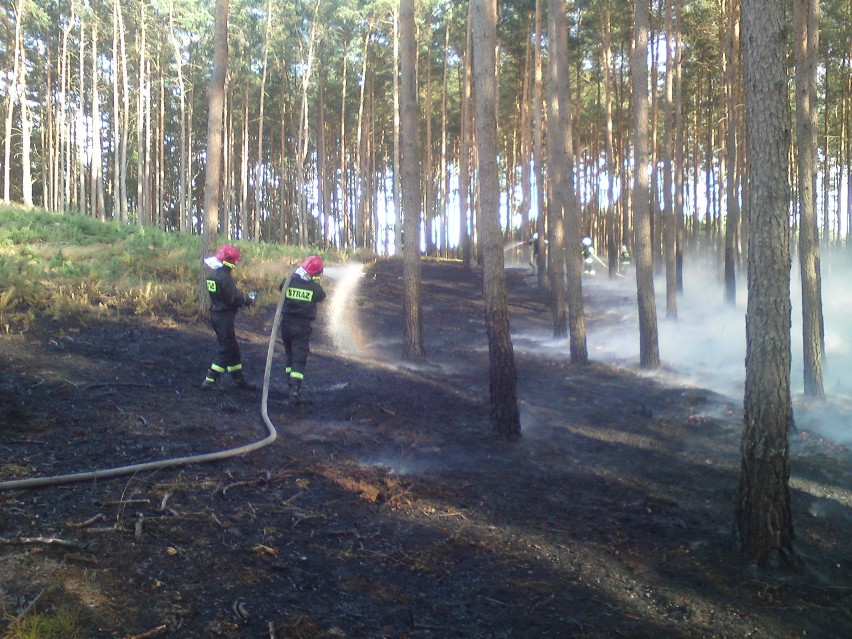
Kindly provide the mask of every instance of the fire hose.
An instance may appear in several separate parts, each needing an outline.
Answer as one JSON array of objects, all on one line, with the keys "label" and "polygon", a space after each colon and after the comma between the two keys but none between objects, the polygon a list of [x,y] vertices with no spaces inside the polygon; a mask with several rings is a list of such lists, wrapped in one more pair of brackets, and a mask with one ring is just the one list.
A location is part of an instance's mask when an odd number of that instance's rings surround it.
[{"label": "fire hose", "polygon": [[267,408],[270,377],[278,327],[280,323],[286,292],[293,275],[292,272],[286,279],[282,287],[269,340],[262,391],[261,414],[267,429],[267,436],[260,440],[234,448],[208,453],[167,459],[99,470],[44,477],[30,478],[0,482],[0,490],[10,490],[35,488],[130,475],[139,472],[155,470],[183,465],[222,460],[250,453],[274,442],[277,437],[277,430],[269,418]]}]

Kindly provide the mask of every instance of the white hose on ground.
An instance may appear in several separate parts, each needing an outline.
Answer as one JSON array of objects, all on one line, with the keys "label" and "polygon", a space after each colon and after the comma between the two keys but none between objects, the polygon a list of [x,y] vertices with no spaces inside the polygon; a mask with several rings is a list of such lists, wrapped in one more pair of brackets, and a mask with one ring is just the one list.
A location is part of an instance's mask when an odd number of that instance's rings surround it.
[{"label": "white hose on ground", "polygon": [[235,448],[209,453],[168,459],[106,469],[54,476],[33,478],[0,482],[0,490],[26,489],[130,475],[138,472],[155,470],[182,465],[222,460],[253,452],[274,442],[278,432],[268,416],[267,406],[269,385],[277,332],[281,317],[286,291],[292,277],[292,272],[284,282],[277,307],[269,342],[262,392],[261,413],[269,434],[261,440]]}]

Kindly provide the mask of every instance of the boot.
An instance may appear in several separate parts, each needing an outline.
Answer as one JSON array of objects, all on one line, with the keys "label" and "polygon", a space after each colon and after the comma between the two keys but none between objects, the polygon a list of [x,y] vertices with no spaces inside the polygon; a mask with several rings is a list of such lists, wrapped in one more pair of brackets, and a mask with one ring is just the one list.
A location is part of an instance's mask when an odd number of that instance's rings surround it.
[{"label": "boot", "polygon": [[291,380],[289,383],[289,401],[294,404],[297,404],[301,402],[300,381],[296,380]]},{"label": "boot", "polygon": [[241,370],[232,372],[232,376],[234,383],[236,387],[242,390],[255,390],[258,388],[253,384],[249,383],[245,378]]},{"label": "boot", "polygon": [[201,386],[202,390],[208,390],[213,388],[217,383],[220,373],[212,368],[209,369],[205,378]]}]

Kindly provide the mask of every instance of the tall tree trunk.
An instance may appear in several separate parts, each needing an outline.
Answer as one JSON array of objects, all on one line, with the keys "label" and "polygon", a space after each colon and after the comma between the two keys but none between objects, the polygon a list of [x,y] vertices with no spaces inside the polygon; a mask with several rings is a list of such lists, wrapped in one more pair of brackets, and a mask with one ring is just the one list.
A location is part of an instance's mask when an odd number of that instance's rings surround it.
[{"label": "tall tree trunk", "polygon": [[33,206],[33,200],[31,154],[31,145],[32,123],[30,117],[30,109],[28,100],[26,49],[22,42],[19,48],[20,54],[20,73],[18,83],[18,93],[20,97],[21,115],[21,162],[22,172],[21,183],[23,204],[28,207]]},{"label": "tall tree trunk", "polygon": [[675,4],[675,11],[673,28],[675,41],[675,91],[674,106],[675,110],[674,119],[675,132],[674,207],[677,228],[676,233],[676,266],[677,292],[683,292],[683,256],[686,238],[684,207],[684,169],[685,145],[687,137],[684,133],[683,110],[683,103],[682,44],[680,26],[681,7],[680,0],[673,0]]},{"label": "tall tree trunk", "polygon": [[115,0],[116,21],[119,33],[121,81],[122,91],[121,130],[118,145],[118,155],[119,189],[116,195],[118,199],[119,217],[120,221],[127,222],[129,218],[129,199],[127,181],[128,155],[128,146],[130,114],[129,73],[128,75],[125,32],[120,0]]},{"label": "tall tree trunk", "polygon": [[434,205],[435,195],[433,170],[432,141],[432,68],[431,59],[427,58],[426,63],[426,80],[425,85],[426,99],[425,110],[426,114],[425,121],[425,136],[423,154],[423,160],[424,192],[423,196],[424,206],[423,216],[425,244],[425,252],[428,257],[435,254],[435,241],[433,236],[434,228],[434,218],[435,210]]},{"label": "tall tree trunk", "polygon": [[[569,83],[568,34],[565,0],[549,0],[548,15],[548,35],[552,46],[549,58],[548,98],[549,106],[548,130],[549,167],[553,175],[552,225],[554,229],[552,251],[552,292],[554,301],[558,299],[563,285],[563,271],[567,274],[568,331],[569,336],[570,362],[583,365],[588,362],[582,287],[581,261],[579,256],[582,227],[574,183],[574,163],[571,100]],[[564,302],[559,300],[559,308],[554,308],[554,319],[564,312]],[[564,235],[568,239],[562,236],[560,227],[564,228]],[[554,322],[554,337],[558,327]]]},{"label": "tall tree trunk", "polygon": [[402,251],[402,238],[403,210],[400,180],[401,170],[400,159],[401,155],[400,106],[399,68],[400,62],[399,9],[396,9],[393,16],[393,34],[394,32],[392,87],[393,91],[393,146],[394,150],[393,163],[394,168],[393,185],[393,197],[395,217],[395,251],[398,253]]},{"label": "tall tree trunk", "polygon": [[[353,210],[355,225],[354,242],[355,246],[363,246],[363,237],[364,221],[363,214],[365,202],[367,195],[365,189],[365,175],[367,159],[365,153],[364,122],[367,97],[367,77],[369,72],[367,54],[370,35],[369,31],[365,36],[362,63],[357,125],[355,141],[355,152],[356,156],[354,182],[355,205]],[[400,207],[395,209],[398,238],[401,237],[401,211],[404,202],[396,198],[394,203]],[[396,189],[401,188],[399,174],[396,170],[402,171],[401,167],[397,163],[395,171],[394,183]],[[398,86],[398,74],[394,72],[394,86]],[[397,242],[396,247],[397,251],[401,251],[403,247]],[[394,116],[396,122],[399,114],[397,109]],[[395,163],[399,161],[400,155],[395,155]],[[395,63],[394,69],[395,71],[400,67]],[[397,103],[399,98],[394,98]],[[396,141],[399,145],[399,137]],[[395,152],[400,150],[396,147]]]},{"label": "tall tree trunk", "polygon": [[7,105],[5,117],[4,156],[4,177],[3,200],[9,203],[11,196],[11,171],[10,173],[14,109],[15,103],[19,100],[17,83],[20,73],[20,67],[21,49],[23,45],[22,35],[24,11],[24,0],[19,0],[14,12],[16,16],[14,42],[12,47],[13,51],[13,68],[11,76],[13,80],[13,90],[7,92]]},{"label": "tall tree trunk", "polygon": [[736,306],[736,270],[739,242],[739,191],[737,181],[737,124],[735,98],[735,84],[739,73],[736,50],[737,34],[737,0],[726,0],[725,12],[726,24],[724,45],[726,136],[725,160],[726,174],[726,210],[724,267],[725,275],[725,300],[729,305]]},{"label": "tall tree trunk", "polygon": [[648,165],[649,161],[648,82],[648,65],[647,61],[650,14],[648,0],[636,0],[635,12],[634,44],[631,63],[633,92],[634,165],[634,237],[640,341],[640,367],[653,370],[660,366],[656,308],[653,276],[650,195]]},{"label": "tall tree trunk", "polygon": [[[186,89],[183,74],[183,57],[180,43],[176,35],[174,27],[174,1],[169,5],[169,38],[174,50],[175,67],[177,75],[180,125],[179,140],[179,170],[177,208],[178,222],[177,229],[182,232],[190,231],[191,221],[191,212],[188,203],[188,186],[189,178],[187,134],[186,99]],[[262,119],[262,97],[261,99],[261,123]]]},{"label": "tall tree trunk", "polygon": [[136,128],[137,174],[136,195],[137,223],[144,226],[150,222],[149,213],[146,202],[146,180],[145,128],[147,120],[145,109],[147,103],[146,96],[148,84],[146,79],[147,59],[146,16],[145,2],[140,3],[140,19],[138,71],[138,86],[136,116]]},{"label": "tall tree trunk", "polygon": [[799,237],[799,258],[801,279],[804,381],[804,391],[807,396],[821,398],[825,396],[823,384],[822,357],[824,346],[820,264],[819,235],[816,210],[816,157],[817,145],[816,128],[818,108],[816,99],[817,69],[819,42],[819,0],[794,0],[796,81],[796,98],[798,195],[800,214]]},{"label": "tall tree trunk", "polygon": [[439,190],[440,198],[438,210],[442,222],[443,236],[441,243],[444,257],[448,257],[449,245],[448,211],[447,207],[449,199],[450,185],[450,173],[448,169],[449,161],[447,124],[449,79],[450,33],[450,28],[453,12],[451,4],[447,12],[445,27],[445,47],[443,61],[442,95],[441,100],[441,142]]},{"label": "tall tree trunk", "polygon": [[[85,215],[89,212],[87,193],[86,149],[89,138],[87,121],[85,115],[85,28],[84,21],[81,15],[78,60],[78,76],[79,84],[76,104],[77,108],[76,115],[76,128],[74,142],[77,150],[78,166],[78,204],[80,212]],[[80,140],[86,141],[81,145]]]},{"label": "tall tree trunk", "polygon": [[677,272],[675,247],[677,222],[673,203],[674,141],[675,136],[674,123],[674,58],[675,36],[673,26],[673,8],[674,0],[666,0],[666,33],[665,37],[666,55],[665,80],[664,113],[663,179],[664,183],[663,194],[664,252],[666,268],[666,318],[677,319]]},{"label": "tall tree trunk", "polygon": [[91,108],[92,130],[91,151],[92,155],[91,184],[91,200],[92,216],[105,221],[105,204],[103,182],[102,159],[101,119],[100,110],[100,98],[98,84],[98,17],[93,14],[92,33],[92,85]]},{"label": "tall tree trunk", "polygon": [[471,22],[473,49],[475,121],[479,163],[479,202],[484,264],[483,281],[486,310],[486,323],[489,339],[491,426],[498,438],[515,441],[521,434],[520,417],[516,394],[517,377],[508,318],[508,304],[503,255],[503,244],[499,221],[498,199],[499,191],[497,171],[496,66],[495,56],[496,40],[496,0],[471,0]]},{"label": "tall tree trunk", "polygon": [[399,0],[400,70],[401,145],[403,216],[405,230],[403,244],[404,282],[404,311],[405,315],[403,357],[411,361],[421,361],[426,358],[422,336],[420,238],[421,202],[418,139],[419,110],[417,100],[415,8],[414,0]]},{"label": "tall tree trunk", "polygon": [[743,0],[744,69],[747,131],[751,185],[750,213],[751,227],[748,266],[748,299],[746,321],[746,371],[744,405],[744,428],[741,446],[741,461],[735,511],[735,524],[741,548],[760,565],[795,561],[789,480],[788,433],[794,424],[790,390],[791,328],[788,158],[787,151],[790,139],[785,61],[787,28],[783,0]]},{"label": "tall tree trunk", "polygon": [[606,120],[605,161],[605,171],[607,178],[607,213],[609,268],[610,280],[616,277],[618,265],[619,246],[622,242],[616,225],[615,181],[614,145],[613,134],[612,59],[611,36],[611,10],[609,0],[607,0],[604,9],[604,17],[602,51],[602,63],[604,79],[605,103],[604,107]]},{"label": "tall tree trunk", "polygon": [[470,270],[472,256],[470,219],[471,213],[471,184],[470,173],[472,152],[471,145],[471,113],[473,68],[472,64],[473,52],[471,26],[472,5],[469,1],[466,40],[461,107],[461,111],[459,163],[459,197],[460,237],[462,248],[462,259],[465,270]]},{"label": "tall tree trunk", "polygon": [[267,0],[261,78],[259,96],[258,119],[257,157],[254,173],[254,208],[251,225],[249,229],[250,237],[256,241],[261,240],[261,230],[263,199],[265,189],[264,178],[264,147],[265,101],[266,83],[268,72],[268,55],[270,43],[270,34],[273,17],[273,0]]},{"label": "tall tree trunk", "polygon": [[307,59],[303,61],[304,65],[301,90],[301,104],[300,123],[298,133],[298,148],[296,156],[297,184],[297,242],[299,246],[306,246],[310,240],[307,236],[308,226],[308,214],[306,196],[306,187],[305,162],[307,158],[309,146],[309,88],[312,74],[318,27],[318,14],[321,0],[317,0],[314,8],[308,45]]},{"label": "tall tree trunk", "polygon": [[[549,44],[547,98],[548,111],[547,130],[548,173],[550,194],[548,212],[548,245],[550,249],[550,296],[553,336],[557,338],[566,336],[568,332],[565,291],[566,248],[565,231],[565,219],[571,194],[567,184],[567,173],[573,173],[573,163],[569,164],[566,135],[566,124],[571,115],[566,113],[567,106],[564,100],[567,84],[565,63],[560,56],[568,55],[561,46],[561,37],[559,17],[564,16],[565,4],[557,0],[548,0],[548,36]],[[568,258],[568,266],[576,255],[572,252]],[[575,245],[573,240],[578,238],[570,238],[572,249]]]},{"label": "tall tree trunk", "polygon": [[533,143],[535,178],[538,216],[536,222],[537,244],[537,281],[539,288],[548,288],[548,272],[547,245],[545,241],[547,234],[547,210],[545,194],[544,171],[545,154],[544,149],[543,66],[542,59],[543,21],[542,17],[544,0],[536,0],[535,13],[534,78],[533,103]]},{"label": "tall tree trunk", "polygon": [[[208,105],[206,162],[204,194],[204,225],[202,235],[202,257],[212,254],[217,242],[219,221],[219,209],[222,172],[223,126],[225,91],[225,82],[228,60],[228,0],[216,0],[215,8],[214,49],[213,66],[207,96]],[[202,269],[199,284],[199,307],[201,316],[206,318],[209,314],[205,275]]]}]

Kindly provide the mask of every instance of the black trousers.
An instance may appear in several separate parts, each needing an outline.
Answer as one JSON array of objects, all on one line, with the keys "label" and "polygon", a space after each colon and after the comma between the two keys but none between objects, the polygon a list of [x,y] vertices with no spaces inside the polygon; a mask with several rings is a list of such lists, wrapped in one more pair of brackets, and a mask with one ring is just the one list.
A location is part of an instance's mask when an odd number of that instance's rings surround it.
[{"label": "black trousers", "polygon": [[312,329],[310,321],[301,320],[284,320],[281,326],[281,336],[285,351],[285,364],[290,373],[291,379],[299,380],[303,379],[310,350],[310,340]]},{"label": "black trousers", "polygon": [[219,349],[217,359],[214,363],[224,369],[229,370],[233,367],[241,364],[241,356],[239,346],[235,334],[235,322],[236,310],[230,311],[211,311],[211,324],[216,334]]}]

